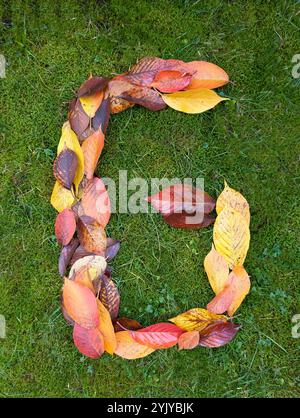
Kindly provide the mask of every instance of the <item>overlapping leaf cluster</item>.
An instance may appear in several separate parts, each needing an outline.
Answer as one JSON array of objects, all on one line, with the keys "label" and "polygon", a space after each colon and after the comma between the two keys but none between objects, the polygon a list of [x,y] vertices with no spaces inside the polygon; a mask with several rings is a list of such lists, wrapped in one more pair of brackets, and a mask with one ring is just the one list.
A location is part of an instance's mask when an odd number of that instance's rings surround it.
[{"label": "overlapping leaf cluster", "polygon": [[[227,186],[218,199],[216,208],[218,216],[214,228],[214,240],[215,246],[205,260],[205,268],[216,296],[205,309],[194,308],[164,323],[160,323],[143,328],[137,321],[119,316],[120,295],[111,275],[111,270],[107,264],[118,253],[120,242],[106,236],[105,228],[111,216],[109,197],[104,184],[94,173],[104,145],[106,131],[111,113],[117,113],[137,104],[154,111],[163,109],[167,105],[177,110],[189,113],[200,113],[213,107],[224,99],[211,90],[227,83],[228,77],[224,70],[213,64],[201,61],[186,63],[182,61],[147,57],[138,62],[130,71],[110,79],[93,75],[81,85],[74,100],[70,103],[67,122],[63,125],[53,169],[56,180],[50,201],[58,213],[55,224],[55,233],[61,248],[58,269],[64,280],[61,302],[62,311],[67,322],[73,326],[73,337],[75,345],[81,353],[92,358],[98,358],[105,352],[129,359],[144,357],[157,349],[165,349],[178,344],[180,349],[189,349],[197,346],[216,347],[226,344],[234,337],[239,327],[222,314],[226,311],[231,317],[248,291],[248,276],[242,266],[249,244],[249,207],[244,198]],[[214,200],[206,193],[191,186],[174,185],[147,199],[170,226],[182,228],[202,228],[211,224],[215,219],[209,215],[215,206]],[[199,214],[196,204],[200,204]],[[190,216],[195,215],[191,223]]]}]

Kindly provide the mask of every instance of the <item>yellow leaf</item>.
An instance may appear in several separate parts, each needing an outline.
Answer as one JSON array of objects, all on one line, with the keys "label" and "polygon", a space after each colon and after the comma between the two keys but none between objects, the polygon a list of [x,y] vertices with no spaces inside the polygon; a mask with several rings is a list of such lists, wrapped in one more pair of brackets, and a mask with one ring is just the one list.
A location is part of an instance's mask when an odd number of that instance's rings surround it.
[{"label": "yellow leaf", "polygon": [[113,325],[112,323],[110,314],[101,301],[97,299],[98,310],[99,314],[99,324],[98,328],[101,333],[102,333],[104,340],[104,348],[108,353],[112,355],[115,351],[117,346],[117,343]]},{"label": "yellow leaf", "polygon": [[246,257],[250,241],[250,234],[249,227],[246,220],[244,218],[240,213],[229,207],[225,207],[216,218],[213,231],[213,236],[215,248],[219,254],[223,256],[231,269],[235,266],[242,266]]},{"label": "yellow leaf", "polygon": [[181,91],[170,94],[162,94],[161,96],[165,103],[170,107],[178,111],[194,114],[201,113],[214,107],[220,102],[226,100],[230,100],[227,98],[222,98],[216,93],[212,90],[204,88],[198,88],[196,89]]},{"label": "yellow leaf", "polygon": [[208,311],[209,310],[199,308],[195,308],[168,320],[172,322],[182,329],[186,331],[201,331],[209,325],[216,322],[227,322],[227,317],[223,315],[217,315]]},{"label": "yellow leaf", "polygon": [[225,180],[225,186],[222,192],[219,196],[216,203],[216,210],[218,215],[224,208],[228,206],[240,213],[245,219],[249,226],[250,222],[250,214],[249,205],[247,201],[242,194],[235,190],[229,187]]},{"label": "yellow leaf", "polygon": [[83,108],[86,114],[91,118],[93,118],[102,101],[103,97],[103,91],[99,91],[89,96],[84,96],[80,97],[80,101]]},{"label": "yellow leaf", "polygon": [[222,255],[218,253],[215,249],[213,245],[211,250],[204,260],[204,267],[209,280],[211,286],[216,295],[223,289],[223,288],[228,278],[229,273],[229,269],[228,264]]},{"label": "yellow leaf", "polygon": [[74,204],[74,197],[71,191],[67,189],[60,184],[60,182],[56,181],[52,192],[51,199],[51,201],[50,199],[52,205],[58,212],[62,212],[64,209],[69,208]]},{"label": "yellow leaf", "polygon": [[84,174],[84,159],[83,152],[76,135],[70,126],[69,122],[65,122],[62,128],[62,135],[59,142],[57,150],[57,155],[63,150],[65,146],[75,152],[78,158],[78,165],[75,177],[74,182],[76,188],[76,192],[78,192],[78,188]]},{"label": "yellow leaf", "polygon": [[129,331],[121,331],[116,333],[117,347],[115,351],[115,354],[126,359],[135,359],[144,357],[154,352],[156,350],[149,347],[141,344],[135,341],[131,336]]}]

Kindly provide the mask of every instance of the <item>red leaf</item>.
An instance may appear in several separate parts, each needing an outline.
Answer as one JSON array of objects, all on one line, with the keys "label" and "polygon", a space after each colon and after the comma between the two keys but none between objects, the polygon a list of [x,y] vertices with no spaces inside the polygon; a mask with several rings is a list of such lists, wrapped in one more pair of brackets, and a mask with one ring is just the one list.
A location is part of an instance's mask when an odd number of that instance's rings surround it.
[{"label": "red leaf", "polygon": [[176,184],[162,190],[158,193],[148,197],[147,200],[160,213],[167,215],[174,213],[182,213],[182,211],[193,213],[196,211],[199,213],[208,214],[215,208],[215,200],[205,192],[188,184]]},{"label": "red leaf", "polygon": [[55,160],[53,166],[53,172],[56,179],[66,188],[70,190],[72,186],[76,173],[78,165],[78,157],[74,151],[65,147],[59,154]]},{"label": "red leaf", "polygon": [[104,145],[104,136],[101,130],[98,130],[95,132],[85,140],[82,145],[82,149],[84,157],[84,172],[86,176],[89,180],[93,178],[94,172],[95,170]]},{"label": "red leaf", "polygon": [[196,212],[192,214],[188,213],[184,211],[181,213],[175,213],[167,215],[163,214],[163,217],[166,223],[173,227],[177,228],[190,229],[198,229],[207,227],[214,222],[214,218],[207,214],[199,213]]},{"label": "red leaf", "polygon": [[97,304],[95,296],[91,290],[84,286],[68,279],[65,279],[65,283],[63,289],[63,302],[66,310],[68,314],[75,322],[79,324],[83,327],[89,329],[93,328],[98,326],[99,322],[99,317]]},{"label": "red leaf", "polygon": [[80,352],[86,356],[92,358],[99,358],[103,354],[104,350],[104,340],[102,335],[100,331],[96,328],[88,329],[84,328],[77,324],[75,324],[73,332],[73,338],[75,345]]},{"label": "red leaf", "polygon": [[240,325],[229,322],[222,323],[217,323],[209,326],[203,330],[200,334],[200,340],[199,345],[203,347],[207,347],[211,348],[220,347],[228,343],[233,339],[240,328]]},{"label": "red leaf", "polygon": [[58,266],[59,274],[63,277],[65,274],[67,267],[69,264],[75,252],[77,247],[79,246],[79,242],[77,238],[74,238],[68,245],[63,247],[60,254],[59,259]]},{"label": "red leaf", "polygon": [[77,93],[77,97],[88,96],[89,96],[104,89],[106,86],[108,82],[107,78],[95,76],[92,76],[82,84],[79,89]]},{"label": "red leaf", "polygon": [[75,232],[76,228],[76,223],[75,216],[72,210],[68,209],[64,209],[63,211],[58,214],[56,219],[55,226],[55,234],[58,241],[61,245],[66,246],[71,240]]},{"label": "red leaf", "polygon": [[106,226],[110,218],[110,202],[109,197],[104,184],[102,180],[98,177],[94,177],[93,179],[89,181],[85,187],[83,192],[81,204],[82,208],[84,214],[93,218],[100,224],[104,227]]},{"label": "red leaf", "polygon": [[153,82],[151,83],[151,87],[156,88],[160,91],[164,93],[170,93],[185,89],[189,85],[192,78],[192,74],[183,73],[179,71],[168,70],[164,70],[157,73],[157,74],[154,78]]},{"label": "red leaf", "polygon": [[139,343],[155,349],[159,349],[168,348],[173,346],[177,344],[179,337],[184,331],[175,325],[168,323],[160,323],[135,331],[130,332],[131,336],[135,341]]}]

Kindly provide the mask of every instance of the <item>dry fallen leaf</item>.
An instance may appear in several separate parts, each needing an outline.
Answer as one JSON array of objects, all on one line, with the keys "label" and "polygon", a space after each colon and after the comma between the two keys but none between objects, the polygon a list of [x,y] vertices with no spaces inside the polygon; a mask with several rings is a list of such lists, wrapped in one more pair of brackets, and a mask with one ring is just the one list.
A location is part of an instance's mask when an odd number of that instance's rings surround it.
[{"label": "dry fallen leaf", "polygon": [[226,282],[228,278],[229,272],[229,268],[227,263],[223,256],[216,251],[213,245],[211,250],[204,260],[204,267],[209,280],[211,286],[216,295],[223,289]]},{"label": "dry fallen leaf", "polygon": [[243,216],[249,226],[250,222],[250,212],[249,205],[247,201],[242,194],[235,190],[229,187],[225,180],[225,186],[222,192],[219,196],[216,203],[216,210],[219,215],[224,208],[229,207],[237,211]]},{"label": "dry fallen leaf", "polygon": [[201,331],[209,325],[216,322],[227,322],[227,317],[223,315],[217,315],[205,309],[198,308],[194,308],[173,318],[169,320],[174,323],[179,327],[185,331]]},{"label": "dry fallen leaf", "polygon": [[214,225],[213,236],[215,248],[219,254],[223,256],[231,269],[235,266],[239,266],[243,265],[249,247],[250,239],[250,233],[248,224],[245,219],[240,213],[229,207],[225,207],[217,217]]},{"label": "dry fallen leaf", "polygon": [[66,310],[69,316],[77,323],[83,327],[89,329],[97,327],[99,324],[99,317],[96,299],[94,295],[91,290],[84,286],[68,279],[65,279],[63,290],[63,302]]},{"label": "dry fallen leaf", "polygon": [[229,100],[228,98],[224,98],[220,96],[212,90],[207,89],[203,88],[194,89],[168,94],[162,94],[161,96],[164,102],[170,107],[174,109],[185,113],[196,114],[204,112],[214,107],[222,101]]},{"label": "dry fallen leaf", "polygon": [[133,359],[142,358],[149,355],[155,351],[155,349],[149,347],[144,345],[140,344],[133,339],[130,334],[130,331],[121,331],[116,333],[117,346],[115,350],[115,354],[126,359]]}]

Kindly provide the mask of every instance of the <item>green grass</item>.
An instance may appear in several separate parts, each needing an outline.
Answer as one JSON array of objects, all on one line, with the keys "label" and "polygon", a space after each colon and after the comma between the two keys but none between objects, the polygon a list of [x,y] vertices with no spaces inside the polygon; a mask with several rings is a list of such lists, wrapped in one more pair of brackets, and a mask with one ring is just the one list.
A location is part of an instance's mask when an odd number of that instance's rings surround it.
[{"label": "green grass", "polygon": [[[299,8],[294,1],[148,1],[144,0],[108,1],[2,1],[1,48],[7,60],[6,79],[0,79],[1,91],[1,194],[1,256],[0,313],[5,315],[7,323],[7,338],[0,341],[0,392],[2,396],[111,397],[117,396],[244,397],[296,397],[300,394],[299,359],[300,340],[291,337],[292,315],[300,313],[299,258],[299,81],[292,78],[292,55],[299,53]],[[234,101],[222,103],[213,110],[201,115],[185,115],[169,109],[154,113],[138,106],[112,117],[98,173],[117,179],[119,168],[128,170],[129,177],[204,177],[206,190],[215,197],[222,189],[224,180],[244,194],[251,206],[251,245],[245,265],[252,279],[252,291],[236,314],[243,329],[229,346],[218,349],[198,349],[180,352],[175,348],[157,352],[146,358],[132,362],[106,355],[96,361],[82,357],[73,346],[71,328],[66,325],[59,310],[61,281],[57,272],[58,246],[55,241],[53,227],[56,214],[49,201],[53,183],[52,164],[62,125],[67,116],[67,104],[80,84],[89,74],[108,75],[125,71],[139,58],[149,55],[187,60],[205,59],[218,64],[228,71],[232,82],[220,90]],[[134,215],[118,214],[112,216],[108,229],[109,235],[122,240],[121,252],[113,262],[113,276],[121,291],[121,313],[149,324],[166,319],[189,308],[205,305],[213,296],[203,269],[203,260],[211,246],[212,228],[193,232],[170,229],[158,215]]]}]

